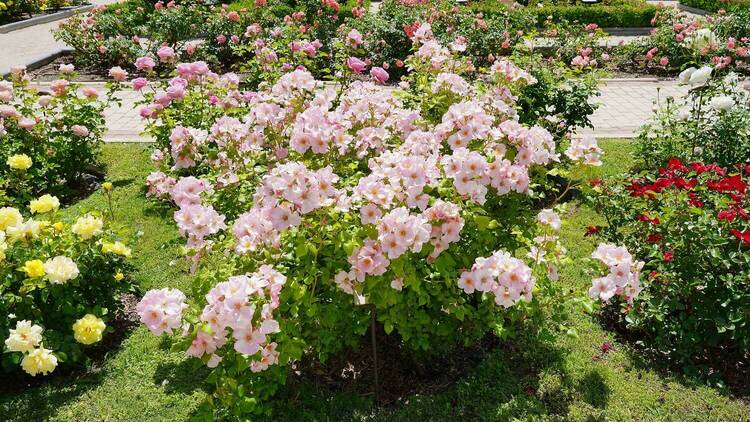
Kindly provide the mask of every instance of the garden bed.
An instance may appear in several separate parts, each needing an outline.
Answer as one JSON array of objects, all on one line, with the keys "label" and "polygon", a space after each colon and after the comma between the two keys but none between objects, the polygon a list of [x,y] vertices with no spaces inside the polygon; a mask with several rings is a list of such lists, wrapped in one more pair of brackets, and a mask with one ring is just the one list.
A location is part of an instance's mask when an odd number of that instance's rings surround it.
[{"label": "garden bed", "polygon": [[30,16],[27,15],[19,16],[4,23],[0,24],[0,34],[7,33],[24,28],[45,23],[61,20],[71,16],[76,13],[89,10],[94,7],[89,4],[83,4],[81,5],[63,7],[59,9],[35,13]]}]

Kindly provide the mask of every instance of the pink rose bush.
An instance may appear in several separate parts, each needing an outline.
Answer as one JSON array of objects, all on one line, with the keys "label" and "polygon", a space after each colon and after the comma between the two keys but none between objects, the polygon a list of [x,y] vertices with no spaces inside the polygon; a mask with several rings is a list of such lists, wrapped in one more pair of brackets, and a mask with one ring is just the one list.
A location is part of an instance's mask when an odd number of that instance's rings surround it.
[{"label": "pink rose bush", "polygon": [[750,58],[750,39],[743,28],[748,17],[746,12],[742,13],[701,17],[678,12],[672,8],[664,8],[659,10],[653,22],[655,28],[651,35],[633,44],[623,47],[622,57],[634,67],[643,68],[653,72],[676,73],[691,65],[711,65],[718,71],[725,69],[743,72],[747,71]]},{"label": "pink rose bush", "polygon": [[[516,94],[536,80],[525,70],[508,61],[498,62],[479,84],[463,78],[470,63],[437,43],[427,25],[414,31],[419,41],[407,63],[414,71],[400,92],[382,89],[373,82],[354,79],[348,55],[340,57],[341,80],[337,87],[324,85],[304,69],[292,69],[253,92],[241,90],[235,75],[218,76],[199,63],[177,63],[177,79],[151,84],[151,91],[142,92],[148,131],[158,142],[152,157],[157,170],[148,177],[148,196],[175,207],[174,220],[187,241],[186,254],[197,274],[197,286],[190,298],[174,290],[149,291],[137,308],[142,320],[156,335],[170,334],[180,348],[215,369],[210,377],[216,405],[240,413],[256,413],[284,379],[288,366],[309,352],[323,358],[344,348],[358,345],[371,317],[390,335],[398,335],[406,348],[433,354],[481,337],[496,327],[539,329],[532,321],[544,303],[560,303],[565,294],[552,284],[566,251],[555,235],[562,225],[559,206],[539,212],[532,207],[547,172],[582,165],[584,160],[571,160],[557,152],[558,140],[544,127],[519,124]],[[185,94],[160,103],[161,95],[178,84]],[[584,155],[600,153],[593,140],[575,149]],[[251,407],[245,399],[249,394],[257,400]]]},{"label": "pink rose bush", "polygon": [[25,206],[30,201],[43,194],[57,195],[64,199],[72,194],[70,187],[80,181],[85,172],[98,166],[98,154],[105,128],[103,112],[113,100],[113,89],[106,90],[102,95],[95,89],[71,82],[76,75],[73,65],[62,65],[60,77],[42,89],[32,88],[24,69],[18,68],[6,80],[0,79],[0,177],[0,206]]}]

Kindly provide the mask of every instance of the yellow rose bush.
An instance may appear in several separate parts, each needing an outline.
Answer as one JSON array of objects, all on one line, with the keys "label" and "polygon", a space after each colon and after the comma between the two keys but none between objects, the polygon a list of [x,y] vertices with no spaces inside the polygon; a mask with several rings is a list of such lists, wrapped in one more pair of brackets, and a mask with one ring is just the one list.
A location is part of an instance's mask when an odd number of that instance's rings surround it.
[{"label": "yellow rose bush", "polygon": [[[40,92],[29,85],[28,79],[23,71],[14,71],[8,79],[0,78],[0,168],[0,206],[26,206],[28,202],[43,193],[48,193],[64,200],[83,190],[82,177],[86,174],[98,174],[98,155],[105,127],[103,111],[113,100],[113,91],[103,92],[71,82],[76,73],[71,70],[72,66],[62,66],[60,79],[51,82],[48,92]],[[46,213],[58,208],[60,204],[49,202],[49,197],[42,197],[32,207],[32,213]]]},{"label": "yellow rose bush", "polygon": [[134,289],[128,278],[131,249],[120,235],[107,226],[101,217],[92,213],[83,215],[70,221],[57,218],[58,199],[50,194],[30,201],[27,209],[0,207],[0,316],[0,359],[2,370],[8,372],[23,371],[32,376],[48,375],[59,365],[86,361],[86,350],[95,347],[111,330],[111,318],[121,306],[120,294]]}]

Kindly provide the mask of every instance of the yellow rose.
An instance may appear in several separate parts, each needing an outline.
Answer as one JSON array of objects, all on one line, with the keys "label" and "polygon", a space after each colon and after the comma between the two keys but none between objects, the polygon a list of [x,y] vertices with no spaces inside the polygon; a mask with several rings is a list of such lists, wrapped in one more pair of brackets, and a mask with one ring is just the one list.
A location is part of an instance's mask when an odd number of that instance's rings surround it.
[{"label": "yellow rose", "polygon": [[121,272],[119,272],[114,275],[114,279],[119,282],[120,280],[121,282],[124,278],[124,274]]},{"label": "yellow rose", "polygon": [[30,260],[25,262],[24,266],[20,269],[26,273],[27,277],[32,278],[37,278],[41,277],[45,275],[45,271],[44,264],[41,260]]},{"label": "yellow rose", "polygon": [[32,213],[46,213],[51,211],[55,211],[59,209],[60,203],[59,198],[47,194],[42,196],[35,200],[31,201],[29,206]]},{"label": "yellow rose", "polygon": [[20,213],[16,208],[8,207],[0,208],[0,231],[6,230],[9,227],[15,226],[23,221],[22,215]]},{"label": "yellow rose", "polygon": [[32,166],[33,162],[31,158],[24,154],[14,155],[9,157],[6,162],[9,167],[13,169],[20,170],[26,170]]},{"label": "yellow rose", "polygon": [[97,218],[90,215],[86,215],[86,216],[78,218],[71,228],[72,232],[78,235],[83,239],[88,239],[102,232],[103,222],[102,220]]},{"label": "yellow rose", "polygon": [[113,184],[110,182],[105,182],[102,184],[102,188],[106,191],[111,191],[113,188]]},{"label": "yellow rose", "polygon": [[102,339],[102,334],[106,327],[105,323],[99,318],[91,314],[87,314],[73,324],[74,338],[80,343],[88,345],[98,342]]},{"label": "yellow rose", "polygon": [[6,232],[7,236],[13,241],[31,239],[38,238],[41,228],[41,223],[31,219],[29,219],[25,222],[20,222],[13,226],[7,227]]},{"label": "yellow rose", "polygon": [[106,242],[102,243],[102,253],[112,253],[126,257],[131,257],[131,249],[122,243],[118,241],[114,243],[108,243]]},{"label": "yellow rose", "polygon": [[57,365],[57,358],[52,354],[50,350],[40,347],[40,348],[33,350],[24,357],[21,363],[22,369],[29,374],[35,376],[38,374],[47,374],[53,372]]},{"label": "yellow rose", "polygon": [[57,231],[60,232],[64,229],[64,224],[61,222],[57,222],[53,224],[53,228]]}]

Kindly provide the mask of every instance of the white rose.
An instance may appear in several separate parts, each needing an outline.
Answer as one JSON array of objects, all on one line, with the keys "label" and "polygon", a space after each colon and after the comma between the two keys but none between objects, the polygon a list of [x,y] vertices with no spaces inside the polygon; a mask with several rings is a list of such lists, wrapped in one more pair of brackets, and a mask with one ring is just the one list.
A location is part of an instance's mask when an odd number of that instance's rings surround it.
[{"label": "white rose", "polygon": [[42,327],[33,324],[27,320],[23,320],[16,323],[16,328],[9,330],[9,336],[4,342],[10,352],[29,352],[39,345],[42,340]]},{"label": "white rose", "polygon": [[73,260],[64,256],[55,256],[57,257],[47,260],[44,264],[44,268],[48,278],[53,284],[62,284],[72,279],[75,279],[79,274],[79,269]]},{"label": "white rose", "polygon": [[680,84],[684,85],[688,84],[690,79],[692,75],[697,69],[695,67],[691,67],[689,68],[684,70],[679,74],[678,79]]},{"label": "white rose", "polygon": [[682,108],[678,111],[677,115],[677,119],[681,121],[687,121],[690,117],[690,110],[687,108]]},{"label": "white rose", "polygon": [[692,73],[689,79],[689,85],[694,88],[703,86],[710,79],[713,69],[709,66],[704,66]]},{"label": "white rose", "polygon": [[710,101],[710,106],[714,109],[718,111],[726,111],[730,109],[734,106],[734,101],[731,97],[724,95],[713,97]]},{"label": "white rose", "polygon": [[696,51],[701,52],[705,49],[713,45],[718,45],[719,41],[717,37],[710,29],[706,28],[701,29],[697,30],[687,38],[685,40],[685,44],[690,48]]}]

